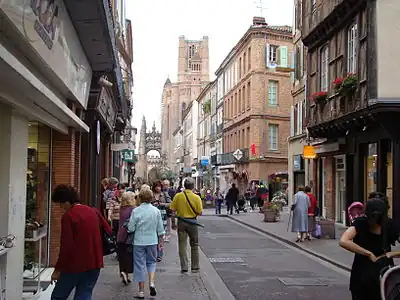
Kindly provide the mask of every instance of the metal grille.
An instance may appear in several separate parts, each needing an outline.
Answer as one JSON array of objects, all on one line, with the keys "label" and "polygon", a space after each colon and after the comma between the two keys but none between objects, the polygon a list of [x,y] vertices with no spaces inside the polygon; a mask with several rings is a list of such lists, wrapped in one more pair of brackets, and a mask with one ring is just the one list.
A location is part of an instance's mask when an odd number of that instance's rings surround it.
[{"label": "metal grille", "polygon": [[215,258],[209,258],[210,262],[213,263],[244,263],[244,260],[242,258],[238,257],[228,257],[226,258],[219,257]]}]

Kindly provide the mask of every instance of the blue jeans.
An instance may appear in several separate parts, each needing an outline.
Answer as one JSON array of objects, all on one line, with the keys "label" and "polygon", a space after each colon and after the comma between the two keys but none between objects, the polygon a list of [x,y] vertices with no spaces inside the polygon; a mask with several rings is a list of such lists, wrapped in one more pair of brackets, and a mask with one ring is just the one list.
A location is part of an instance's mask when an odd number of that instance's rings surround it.
[{"label": "blue jeans", "polygon": [[155,272],[156,268],[157,256],[158,245],[150,245],[144,246],[138,245],[134,245],[134,272],[135,282],[139,283],[140,282],[144,282],[146,278],[146,273],[151,273]]},{"label": "blue jeans", "polygon": [[51,300],[67,300],[73,289],[75,288],[75,293],[74,300],[91,300],[92,296],[93,290],[96,284],[100,273],[100,269],[95,269],[84,272],[78,273],[61,273],[59,278],[52,293]]}]

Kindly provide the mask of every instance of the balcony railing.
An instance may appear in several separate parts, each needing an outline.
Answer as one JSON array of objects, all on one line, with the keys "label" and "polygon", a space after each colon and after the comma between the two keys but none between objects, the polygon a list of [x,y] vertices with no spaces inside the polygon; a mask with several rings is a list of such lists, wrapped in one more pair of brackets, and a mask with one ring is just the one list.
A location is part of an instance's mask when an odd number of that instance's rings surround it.
[{"label": "balcony railing", "polygon": [[315,103],[310,106],[310,118],[307,125],[308,127],[312,127],[321,124],[323,124],[358,110],[364,107],[363,103],[359,99],[354,96],[344,96],[336,95],[331,97],[324,103]]}]

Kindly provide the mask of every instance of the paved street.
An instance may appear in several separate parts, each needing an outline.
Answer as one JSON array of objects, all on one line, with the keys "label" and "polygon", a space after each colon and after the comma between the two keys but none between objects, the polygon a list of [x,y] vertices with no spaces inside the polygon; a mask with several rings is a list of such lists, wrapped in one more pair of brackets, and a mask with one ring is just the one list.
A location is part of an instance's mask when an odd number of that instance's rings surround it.
[{"label": "paved street", "polygon": [[[200,274],[190,274],[180,275],[180,268],[177,253],[177,247],[176,236],[174,236],[170,243],[166,244],[166,255],[164,261],[160,263],[157,269],[156,280],[156,285],[158,293],[157,299],[172,300],[211,300],[204,283]],[[133,299],[136,289],[136,284],[132,284],[126,287],[121,283],[116,258],[106,257],[106,266],[102,272],[94,292],[93,299],[98,300],[102,300],[119,299],[117,300]],[[147,298],[149,297],[147,287],[146,289]]]},{"label": "paved street", "polygon": [[204,216],[201,221],[206,225],[200,237],[202,249],[209,258],[224,282],[237,300],[247,299],[290,300],[303,299],[346,300],[351,298],[348,289],[348,273],[322,262],[299,250],[235,223],[227,218],[211,216]]}]

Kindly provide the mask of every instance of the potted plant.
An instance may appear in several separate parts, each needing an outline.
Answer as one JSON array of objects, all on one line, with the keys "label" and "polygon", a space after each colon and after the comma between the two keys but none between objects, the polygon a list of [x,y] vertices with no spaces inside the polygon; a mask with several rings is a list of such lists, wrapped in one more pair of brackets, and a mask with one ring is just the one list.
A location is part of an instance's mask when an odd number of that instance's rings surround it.
[{"label": "potted plant", "polygon": [[207,114],[211,112],[211,102],[212,101],[208,100],[203,104],[203,111],[206,115]]},{"label": "potted plant", "polygon": [[325,102],[327,98],[328,93],[325,91],[318,91],[320,92],[316,92],[311,95],[311,99],[316,103],[318,102],[321,103]]},{"label": "potted plant", "polygon": [[267,207],[267,208],[264,209],[264,222],[276,222],[279,216],[280,209],[280,205],[276,204],[277,203],[270,202]]},{"label": "potted plant", "polygon": [[354,93],[357,87],[357,79],[356,74],[350,73],[348,73],[346,77],[344,79],[341,85],[340,94],[343,95],[350,95]]},{"label": "potted plant", "polygon": [[277,191],[273,196],[271,203],[273,203],[279,206],[279,210],[282,211],[284,206],[288,205],[287,204],[287,199],[286,193],[285,193],[282,191]]},{"label": "potted plant", "polygon": [[337,78],[332,82],[334,90],[340,94],[342,96],[346,96],[350,95],[354,93],[357,87],[357,79],[356,74],[352,73],[348,73],[345,77],[341,77]]}]

